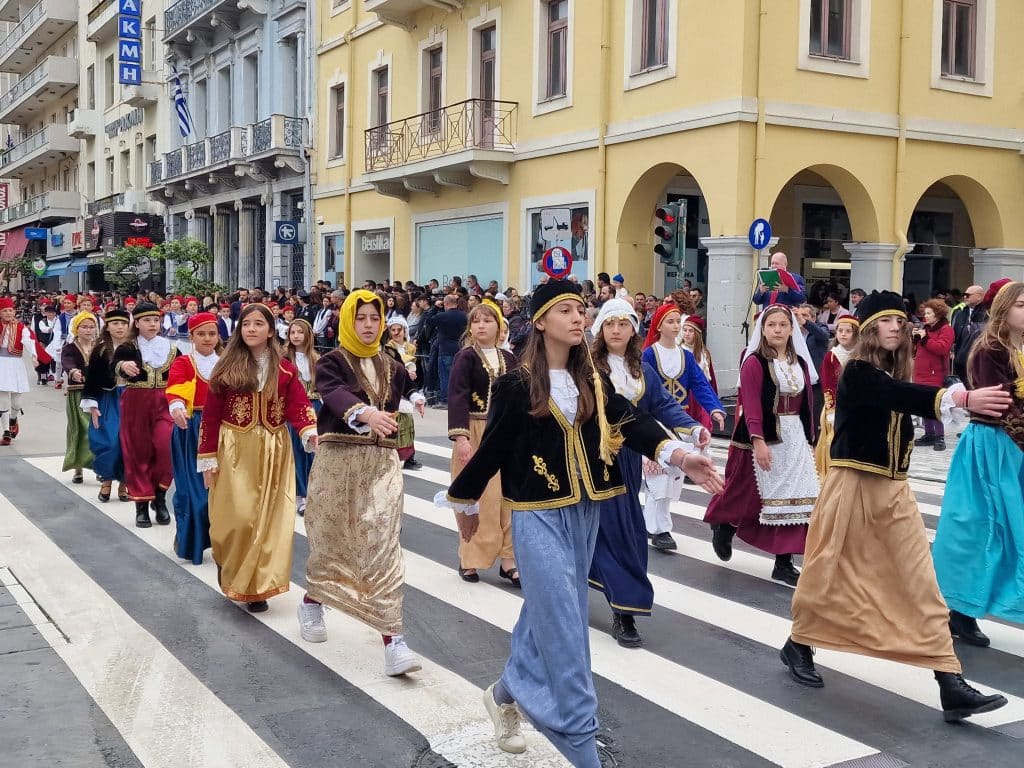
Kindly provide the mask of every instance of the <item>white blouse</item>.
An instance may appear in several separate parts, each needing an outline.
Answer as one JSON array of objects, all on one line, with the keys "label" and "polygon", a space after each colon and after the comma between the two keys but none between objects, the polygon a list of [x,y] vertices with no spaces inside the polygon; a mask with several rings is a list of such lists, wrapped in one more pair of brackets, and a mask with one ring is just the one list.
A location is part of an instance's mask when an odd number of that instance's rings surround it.
[{"label": "white blouse", "polygon": [[670,348],[663,345],[659,342],[654,342],[653,348],[661,370],[665,375],[671,378],[676,378],[682,371],[684,355],[682,351],[679,347]]},{"label": "white blouse", "polygon": [[641,378],[634,378],[629,369],[623,356],[611,354],[607,357],[610,368],[610,377],[617,393],[634,403],[641,395],[643,391],[643,382]]},{"label": "white blouse", "polygon": [[804,379],[803,372],[799,364],[790,363],[785,360],[775,359],[772,362],[776,379],[779,387],[779,393],[783,395],[794,395],[804,390]]},{"label": "white blouse", "polygon": [[551,397],[567,420],[571,423],[575,422],[578,406],[579,390],[568,371],[564,369],[551,369],[549,372]]}]

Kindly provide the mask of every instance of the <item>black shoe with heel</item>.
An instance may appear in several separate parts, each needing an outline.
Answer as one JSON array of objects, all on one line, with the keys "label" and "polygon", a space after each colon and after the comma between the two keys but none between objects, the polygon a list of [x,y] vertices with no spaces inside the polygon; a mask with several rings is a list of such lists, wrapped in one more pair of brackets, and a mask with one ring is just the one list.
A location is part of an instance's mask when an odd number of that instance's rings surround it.
[{"label": "black shoe with heel", "polygon": [[511,582],[512,586],[519,588],[521,588],[521,584],[519,576],[519,569],[514,566],[507,571],[499,565],[499,574],[500,578],[506,579]]},{"label": "black shoe with heel", "polygon": [[792,555],[777,555],[771,578],[793,587],[797,586],[800,573],[793,565]]},{"label": "black shoe with heel", "polygon": [[712,529],[713,533],[712,542],[713,548],[718,558],[723,561],[729,561],[732,556],[732,541],[737,529],[730,524],[712,524]]},{"label": "black shoe with heel", "polygon": [[780,659],[789,669],[791,675],[796,682],[807,687],[820,688],[824,687],[824,683],[814,664],[812,650],[809,646],[797,643],[790,638],[780,651]]},{"label": "black shoe with heel", "polygon": [[[479,574],[473,569],[465,569],[460,566],[458,570],[460,577],[464,581],[472,583],[478,583],[480,580]],[[467,572],[469,571],[474,571],[471,573]]]},{"label": "black shoe with heel", "polygon": [[101,502],[105,503],[109,501],[111,496],[111,490],[112,484],[108,481],[101,481],[101,487],[97,497]]},{"label": "black shoe with heel", "polygon": [[148,528],[152,527],[152,523],[150,519],[149,510],[149,502],[145,501],[136,501],[136,527],[143,528]]},{"label": "black shoe with heel", "polygon": [[166,490],[157,490],[155,499],[152,503],[155,514],[155,520],[158,525],[168,525],[170,522],[170,515],[166,503]]},{"label": "black shoe with heel", "polygon": [[949,627],[952,638],[957,638],[970,645],[978,647],[989,647],[991,641],[980,629],[976,619],[951,609],[949,616]]},{"label": "black shoe with heel", "polygon": [[940,698],[943,711],[943,717],[946,722],[956,722],[973,715],[995,710],[1004,706],[1008,703],[1004,696],[997,694],[985,695],[975,689],[966,682],[961,674],[936,671],[934,674],[940,689]]}]

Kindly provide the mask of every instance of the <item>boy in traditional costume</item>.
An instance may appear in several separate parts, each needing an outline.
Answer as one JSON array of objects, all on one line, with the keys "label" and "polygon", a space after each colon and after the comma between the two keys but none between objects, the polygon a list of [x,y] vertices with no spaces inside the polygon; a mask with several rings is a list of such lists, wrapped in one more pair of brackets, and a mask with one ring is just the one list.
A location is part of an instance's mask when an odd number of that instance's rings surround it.
[{"label": "boy in traditional costume", "polygon": [[80,406],[90,417],[88,436],[90,449],[94,457],[93,468],[101,484],[98,497],[101,502],[108,502],[111,496],[113,480],[117,480],[119,484],[117,493],[120,501],[129,501],[124,479],[124,467],[120,436],[121,400],[124,388],[123,382],[114,371],[113,357],[117,348],[128,341],[130,336],[130,315],[124,310],[113,310],[107,313],[105,325],[98,342],[94,348],[88,362]]},{"label": "boy in traditional costume", "polygon": [[18,419],[21,413],[21,396],[30,391],[29,379],[23,358],[27,353],[34,361],[38,359],[35,340],[31,330],[17,319],[13,300],[4,296],[0,301],[0,427],[3,431],[0,445],[7,446],[18,436],[20,428]]}]

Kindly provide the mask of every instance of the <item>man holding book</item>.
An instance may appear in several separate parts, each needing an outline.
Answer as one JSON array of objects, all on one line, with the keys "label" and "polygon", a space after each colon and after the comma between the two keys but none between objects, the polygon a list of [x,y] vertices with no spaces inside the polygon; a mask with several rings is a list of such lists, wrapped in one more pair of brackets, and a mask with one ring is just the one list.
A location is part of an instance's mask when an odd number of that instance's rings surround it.
[{"label": "man holding book", "polygon": [[769,270],[758,270],[759,286],[752,298],[752,303],[759,306],[762,311],[772,304],[783,304],[794,308],[798,307],[806,301],[806,293],[803,279],[799,274],[788,272],[788,258],[785,253],[779,251],[772,254]]}]

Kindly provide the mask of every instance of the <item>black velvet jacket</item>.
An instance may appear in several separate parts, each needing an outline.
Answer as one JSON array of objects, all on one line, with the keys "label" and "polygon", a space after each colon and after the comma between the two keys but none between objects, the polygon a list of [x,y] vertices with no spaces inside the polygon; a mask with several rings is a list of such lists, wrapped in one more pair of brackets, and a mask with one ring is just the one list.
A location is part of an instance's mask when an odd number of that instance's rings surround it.
[{"label": "black velvet jacket", "polygon": [[852,359],[843,370],[838,388],[833,442],[831,448],[831,465],[851,468],[901,480],[907,479],[914,432],[911,415],[934,419],[941,419],[940,402],[946,389],[895,380],[885,372],[864,361]]},{"label": "black velvet jacket", "polygon": [[[583,424],[570,424],[555,404],[551,402],[551,416],[539,418],[530,415],[530,397],[524,373],[521,369],[498,378],[493,386],[489,417],[480,447],[448,489],[449,501],[468,504],[479,499],[492,476],[500,470],[503,499],[515,510],[538,510],[559,508],[580,502],[584,494],[597,502],[626,492],[617,465],[605,465],[599,456],[600,432],[596,415]],[[666,441],[678,439],[656,420],[643,412],[635,410],[628,400],[616,393],[609,379],[604,377],[604,388],[609,395],[605,410],[609,424],[619,424],[626,446],[654,460]]]},{"label": "black velvet jacket", "polygon": [[152,368],[144,363],[140,349],[134,341],[126,341],[115,349],[113,360],[114,371],[120,374],[120,365],[126,362],[135,362],[139,369],[139,373],[133,377],[124,376],[125,386],[129,388],[150,389],[161,389],[166,387],[170,368],[172,363],[178,357],[179,353],[173,341],[171,342],[167,358],[162,366],[158,368]]},{"label": "black velvet jacket", "polygon": [[470,420],[486,420],[488,413],[494,380],[505,373],[514,369],[517,364],[516,358],[508,352],[499,348],[499,371],[491,372],[482,359],[482,353],[474,347],[466,347],[458,352],[454,359],[449,381],[448,406],[448,436],[450,440],[460,435],[470,437],[469,424]]},{"label": "black velvet jacket", "polygon": [[[777,414],[779,394],[779,387],[774,367],[769,360],[756,353],[746,359],[741,367],[741,403],[749,397],[757,397],[760,404],[760,416],[763,433],[762,437],[768,445],[781,443],[780,420]],[[815,427],[813,416],[813,395],[808,368],[803,359],[799,359],[799,365],[804,377],[805,386],[799,395],[801,399],[801,406],[799,415],[808,443],[813,443]],[[732,443],[735,447],[749,450],[753,448],[751,435],[747,419],[748,407],[743,407],[737,420],[732,439]],[[761,372],[761,385],[759,393],[747,392],[743,368],[752,367],[759,365]]]},{"label": "black velvet jacket", "polygon": [[118,379],[113,369],[112,354],[104,354],[98,345],[90,356],[85,372],[85,380],[83,388],[83,398],[97,400],[104,391],[113,391],[118,384]]}]

